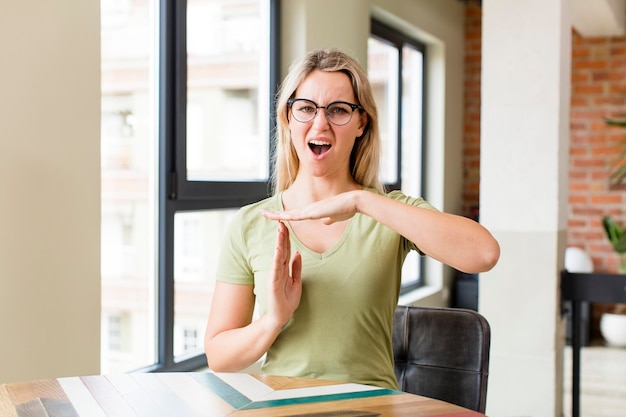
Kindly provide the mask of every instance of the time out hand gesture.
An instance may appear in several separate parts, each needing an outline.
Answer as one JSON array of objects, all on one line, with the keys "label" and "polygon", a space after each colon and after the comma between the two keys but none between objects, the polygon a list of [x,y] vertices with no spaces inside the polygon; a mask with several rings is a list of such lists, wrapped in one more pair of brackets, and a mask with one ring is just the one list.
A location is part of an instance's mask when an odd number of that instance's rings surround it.
[{"label": "time out hand gesture", "polygon": [[302,291],[301,273],[302,265],[301,253],[295,252],[290,264],[291,251],[289,235],[288,229],[282,222],[278,222],[278,227],[277,240],[273,264],[269,282],[268,295],[268,312],[282,327],[289,321],[300,302]]}]

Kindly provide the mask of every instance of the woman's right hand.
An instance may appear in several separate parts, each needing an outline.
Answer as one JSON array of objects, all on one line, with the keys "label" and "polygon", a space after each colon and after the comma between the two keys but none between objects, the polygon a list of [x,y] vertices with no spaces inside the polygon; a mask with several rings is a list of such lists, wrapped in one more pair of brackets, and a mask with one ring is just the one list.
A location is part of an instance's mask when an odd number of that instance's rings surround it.
[{"label": "woman's right hand", "polygon": [[284,223],[279,221],[274,258],[268,286],[268,300],[267,313],[271,319],[275,321],[280,328],[286,325],[299,305],[302,292],[301,272],[302,266],[301,254],[296,251],[290,263],[291,251],[289,232]]},{"label": "woman's right hand", "polygon": [[238,372],[259,360],[274,342],[284,325],[289,321],[300,302],[302,292],[301,273],[302,263],[300,254],[296,252],[290,265],[291,250],[288,230],[285,225],[279,222],[274,258],[268,281],[267,312],[257,320],[252,320],[255,301],[253,285],[240,285],[217,281],[205,334],[205,351],[210,368],[217,372]]}]

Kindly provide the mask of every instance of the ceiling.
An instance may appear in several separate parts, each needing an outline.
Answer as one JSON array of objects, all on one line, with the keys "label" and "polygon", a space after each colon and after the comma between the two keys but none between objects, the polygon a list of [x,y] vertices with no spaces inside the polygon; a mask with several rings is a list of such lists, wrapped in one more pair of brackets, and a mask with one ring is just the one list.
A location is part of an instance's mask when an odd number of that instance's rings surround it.
[{"label": "ceiling", "polygon": [[623,36],[626,32],[626,0],[570,0],[572,8],[572,25],[579,34],[584,37],[594,37]]}]

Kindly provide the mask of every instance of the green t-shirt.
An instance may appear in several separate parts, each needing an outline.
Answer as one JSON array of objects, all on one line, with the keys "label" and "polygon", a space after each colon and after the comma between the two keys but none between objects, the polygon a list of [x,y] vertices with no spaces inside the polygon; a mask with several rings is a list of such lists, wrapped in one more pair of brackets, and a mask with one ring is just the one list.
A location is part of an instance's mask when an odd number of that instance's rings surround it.
[{"label": "green t-shirt", "polygon": [[[334,247],[322,254],[314,252],[302,244],[290,229],[291,249],[302,254],[302,277],[303,289],[300,305],[267,353],[262,369],[262,373],[344,381],[397,389],[398,385],[394,374],[391,340],[393,314],[399,298],[402,265],[408,252],[417,249],[415,245],[397,233],[367,216],[358,213],[351,218],[343,235]],[[260,315],[265,314],[267,303],[267,283],[275,248],[277,223],[263,218],[259,210],[283,211],[280,194],[242,208],[232,221],[220,255],[217,272],[217,280],[237,284],[253,284]],[[390,198],[433,210],[431,205],[421,198],[410,198],[397,191],[386,194]]]}]

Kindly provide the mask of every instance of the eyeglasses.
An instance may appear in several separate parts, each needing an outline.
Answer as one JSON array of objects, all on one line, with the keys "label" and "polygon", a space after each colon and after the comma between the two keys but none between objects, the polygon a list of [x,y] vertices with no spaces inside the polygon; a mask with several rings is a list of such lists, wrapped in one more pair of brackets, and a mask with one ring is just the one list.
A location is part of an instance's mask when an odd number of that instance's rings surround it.
[{"label": "eyeglasses", "polygon": [[300,98],[295,99],[289,99],[287,103],[291,110],[294,119],[302,123],[307,123],[313,120],[316,116],[319,109],[325,109],[325,115],[329,122],[337,126],[343,126],[350,122],[354,111],[358,109],[362,110],[363,106],[342,101],[336,101],[324,106],[320,106],[311,100]]}]

